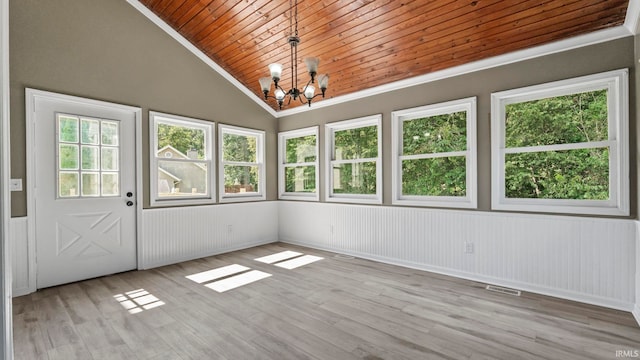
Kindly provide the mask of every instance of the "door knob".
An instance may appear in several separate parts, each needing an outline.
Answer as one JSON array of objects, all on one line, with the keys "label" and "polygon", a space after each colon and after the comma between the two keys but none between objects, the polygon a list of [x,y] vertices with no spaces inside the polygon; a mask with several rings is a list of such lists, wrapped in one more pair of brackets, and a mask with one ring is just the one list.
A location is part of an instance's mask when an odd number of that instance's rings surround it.
[{"label": "door knob", "polygon": [[131,196],[132,198],[133,194],[132,192],[128,192],[127,191],[126,196],[130,198]]},{"label": "door knob", "polygon": [[134,203],[133,202],[129,200],[129,201],[126,202],[126,205],[130,207],[133,206]]}]

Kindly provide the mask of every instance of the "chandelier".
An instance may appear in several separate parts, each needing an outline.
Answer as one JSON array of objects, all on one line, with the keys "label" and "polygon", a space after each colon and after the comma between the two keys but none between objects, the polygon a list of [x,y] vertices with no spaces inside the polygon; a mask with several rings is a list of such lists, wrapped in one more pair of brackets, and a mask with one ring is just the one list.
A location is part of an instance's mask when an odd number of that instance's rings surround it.
[{"label": "chandelier", "polygon": [[[307,103],[310,107],[313,98],[320,96],[325,97],[325,92],[328,86],[329,76],[325,74],[318,75],[317,79],[321,94],[315,94],[314,82],[316,78],[319,62],[318,57],[309,57],[304,60],[311,80],[300,91],[297,87],[298,80],[297,69],[298,59],[297,48],[300,42],[300,38],[298,35],[298,21],[297,0],[294,6],[290,0],[290,35],[287,39],[290,46],[291,77],[292,81],[290,90],[286,91],[279,85],[283,68],[282,64],[276,63],[269,64],[269,68],[271,77],[264,77],[259,79],[262,91],[266,100],[272,98],[276,100],[281,110],[286,98],[288,106],[292,100],[298,100],[303,104]],[[274,96],[269,95],[272,80],[275,88]]]}]

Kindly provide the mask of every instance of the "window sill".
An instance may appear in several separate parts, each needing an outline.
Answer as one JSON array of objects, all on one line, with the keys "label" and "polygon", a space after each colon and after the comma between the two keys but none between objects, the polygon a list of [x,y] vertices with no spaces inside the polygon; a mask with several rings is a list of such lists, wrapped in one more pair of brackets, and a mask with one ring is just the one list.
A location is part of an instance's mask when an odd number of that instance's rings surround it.
[{"label": "window sill", "polygon": [[245,202],[262,201],[266,200],[266,196],[263,194],[250,194],[246,195],[224,195],[220,197],[220,203],[224,203]]},{"label": "window sill", "polygon": [[280,200],[307,201],[315,201],[315,202],[319,201],[319,194],[317,193],[308,194],[302,193],[282,193],[284,194],[280,194],[278,199]]},{"label": "window sill", "polygon": [[578,204],[574,205],[567,204],[563,201],[564,204],[549,204],[550,200],[544,204],[535,200],[523,199],[514,199],[509,201],[499,202],[494,200],[492,203],[492,210],[525,212],[546,213],[577,214],[575,215],[594,215],[617,216],[629,216],[630,212],[629,207],[617,207],[609,202],[603,201],[599,205],[597,201],[590,201],[591,205],[582,205]]},{"label": "window sill", "polygon": [[172,199],[152,199],[150,203],[150,207],[175,207],[180,206],[201,205],[210,205],[216,203],[215,199],[209,198],[193,199],[182,199],[174,198]]},{"label": "window sill", "polygon": [[378,196],[358,196],[340,195],[338,196],[335,195],[326,197],[326,202],[348,203],[363,204],[382,204],[382,198]]},{"label": "window sill", "polygon": [[477,200],[466,197],[448,197],[444,196],[442,197],[430,197],[423,199],[419,197],[405,197],[398,199],[392,199],[392,205],[414,206],[423,207],[452,208],[456,208],[477,209]]}]

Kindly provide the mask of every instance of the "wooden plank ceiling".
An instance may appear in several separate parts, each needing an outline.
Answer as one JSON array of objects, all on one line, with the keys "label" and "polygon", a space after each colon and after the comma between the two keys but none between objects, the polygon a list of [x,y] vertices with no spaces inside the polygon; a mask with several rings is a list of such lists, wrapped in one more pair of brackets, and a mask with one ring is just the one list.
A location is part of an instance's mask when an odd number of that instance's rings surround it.
[{"label": "wooden plank ceiling", "polygon": [[[628,0],[381,0],[298,0],[299,35],[301,39],[298,52],[298,88],[302,88],[308,79],[303,59],[314,55],[320,58],[319,73],[329,73],[330,79],[327,97],[335,97],[479,60],[623,24],[625,19]],[[286,39],[289,33],[290,0],[139,0],[147,7],[253,92],[262,97],[258,79],[269,75],[268,64],[278,62],[284,65],[281,84],[286,91],[291,87],[289,48]],[[269,103],[275,109],[276,103],[270,98]]]}]

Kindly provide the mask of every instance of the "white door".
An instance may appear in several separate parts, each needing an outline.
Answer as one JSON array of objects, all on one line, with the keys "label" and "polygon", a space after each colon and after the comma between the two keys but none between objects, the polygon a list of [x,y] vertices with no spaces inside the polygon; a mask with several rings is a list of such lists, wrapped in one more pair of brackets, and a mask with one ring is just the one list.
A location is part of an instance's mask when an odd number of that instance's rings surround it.
[{"label": "white door", "polygon": [[96,101],[46,93],[38,93],[33,99],[33,115],[35,172],[33,181],[35,197],[35,225],[37,272],[37,288],[42,288],[129,270],[136,268],[136,244],[135,131],[139,109]]}]

